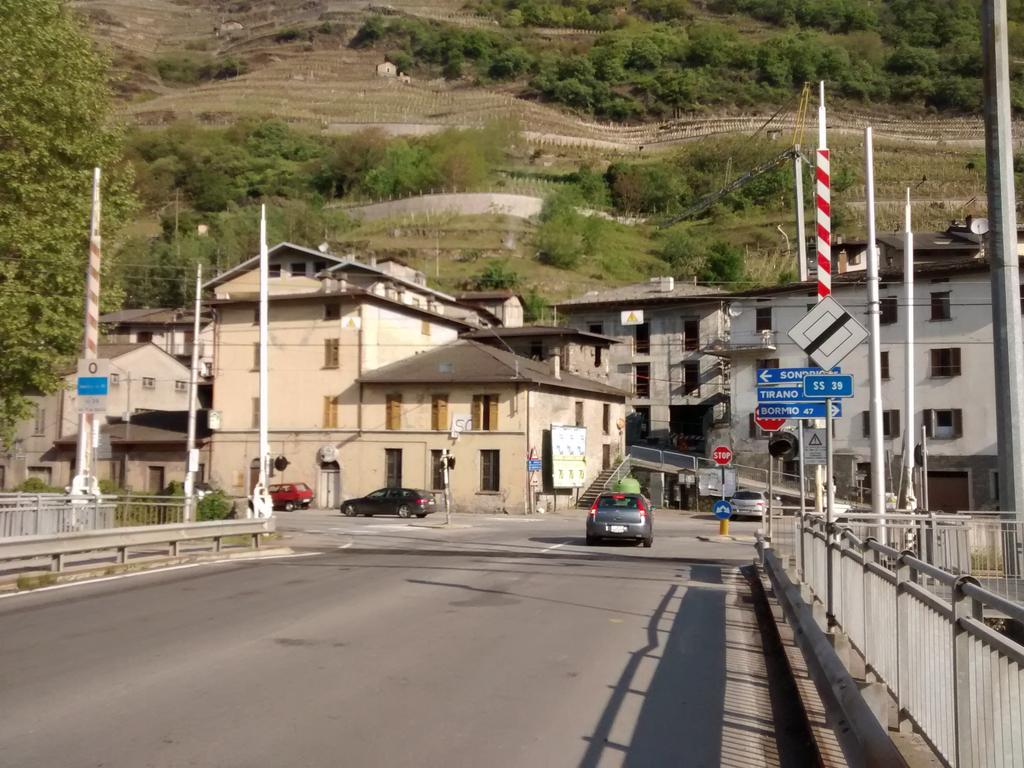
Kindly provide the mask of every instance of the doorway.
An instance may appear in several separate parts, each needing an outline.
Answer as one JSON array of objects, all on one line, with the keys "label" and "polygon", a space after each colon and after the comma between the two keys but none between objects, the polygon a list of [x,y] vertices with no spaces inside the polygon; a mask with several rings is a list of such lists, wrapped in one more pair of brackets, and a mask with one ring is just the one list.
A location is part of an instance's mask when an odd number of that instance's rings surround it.
[{"label": "doorway", "polygon": [[944,471],[928,470],[928,498],[931,511],[939,511],[950,513],[971,510],[969,473],[965,471]]},{"label": "doorway", "polygon": [[164,466],[147,466],[147,490],[152,493],[160,493],[164,488]]},{"label": "doorway", "polygon": [[611,445],[606,443],[602,445],[602,470],[606,470],[611,468]]},{"label": "doorway", "polygon": [[339,463],[335,461],[320,463],[317,493],[317,505],[322,508],[331,509],[341,506],[341,472]]}]

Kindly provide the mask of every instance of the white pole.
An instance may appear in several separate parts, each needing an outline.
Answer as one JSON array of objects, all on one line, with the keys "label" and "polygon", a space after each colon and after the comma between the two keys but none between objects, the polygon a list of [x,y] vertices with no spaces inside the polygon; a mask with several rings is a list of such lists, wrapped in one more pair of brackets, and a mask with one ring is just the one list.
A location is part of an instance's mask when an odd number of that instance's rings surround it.
[{"label": "white pole", "polygon": [[826,134],[826,115],[825,100],[824,81],[819,81],[819,88],[818,128],[818,143],[819,149],[823,149],[827,147]]},{"label": "white pole", "polygon": [[800,147],[796,144],[794,158],[795,192],[796,222],[798,246],[797,250],[798,266],[798,277],[801,282],[806,282],[808,278],[807,251],[806,243],[804,202],[802,180],[802,158],[799,151]]},{"label": "white pole", "polygon": [[914,443],[916,435],[915,422],[915,390],[914,324],[915,320],[914,303],[914,241],[912,229],[912,217],[910,197],[910,188],[906,189],[904,248],[904,291],[906,310],[905,385],[905,400],[904,457],[904,508],[914,510],[918,507],[914,485]]},{"label": "white pole", "polygon": [[194,304],[194,314],[189,393],[189,407],[187,441],[186,468],[184,487],[185,499],[185,523],[194,520],[194,509],[195,467],[198,463],[198,457],[194,455],[196,448],[196,420],[198,377],[198,359],[201,304],[202,266],[197,264]]},{"label": "white pole", "polygon": [[865,134],[866,205],[868,230],[867,255],[867,275],[870,365],[870,434],[871,456],[871,489],[872,511],[881,517],[885,510],[885,477],[882,417],[879,294],[879,262],[876,244],[875,201],[874,194],[872,128],[866,127]]},{"label": "white pole", "polygon": [[[826,129],[827,123],[825,101],[824,81],[820,81],[819,87],[818,132],[818,149],[816,155],[815,211],[816,215],[816,256],[819,302],[831,293],[831,272],[830,159],[827,144]],[[823,513],[826,499],[823,498],[823,470],[821,465],[815,465],[815,511],[819,516]],[[821,420],[815,420],[815,427],[820,428],[826,426]]]},{"label": "white pole", "polygon": [[[101,219],[101,196],[100,191],[101,169],[96,167],[93,176],[91,217],[90,224],[89,253],[85,284],[84,320],[82,358],[93,361],[98,358],[101,249],[100,223]],[[99,489],[93,470],[96,452],[93,448],[93,429],[96,422],[96,415],[91,413],[80,413],[76,457],[77,471],[72,483],[72,493],[97,494]]]},{"label": "white pole", "polygon": [[266,207],[262,204],[260,224],[260,268],[259,285],[260,289],[259,312],[259,356],[260,360],[259,377],[259,417],[258,480],[253,490],[252,507],[254,516],[258,518],[270,517],[272,510],[272,504],[266,489],[269,465],[268,416],[268,362],[267,358],[268,340],[268,255],[266,228]]}]

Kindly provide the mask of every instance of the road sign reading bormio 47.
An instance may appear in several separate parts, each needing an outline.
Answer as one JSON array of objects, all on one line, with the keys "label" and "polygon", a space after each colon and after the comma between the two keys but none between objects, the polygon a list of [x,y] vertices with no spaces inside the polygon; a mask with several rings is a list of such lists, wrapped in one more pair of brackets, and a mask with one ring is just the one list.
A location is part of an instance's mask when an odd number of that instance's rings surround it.
[{"label": "road sign reading bormio 47", "polygon": [[814,363],[827,370],[840,362],[869,335],[867,330],[834,299],[828,296],[812,308],[789,332],[790,337],[811,359]]}]

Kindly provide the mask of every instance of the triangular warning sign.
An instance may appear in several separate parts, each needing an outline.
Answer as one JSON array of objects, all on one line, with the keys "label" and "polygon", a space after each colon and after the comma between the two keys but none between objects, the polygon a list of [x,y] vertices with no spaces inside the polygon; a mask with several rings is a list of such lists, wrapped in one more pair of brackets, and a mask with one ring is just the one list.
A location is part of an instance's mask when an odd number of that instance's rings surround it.
[{"label": "triangular warning sign", "polygon": [[631,312],[627,317],[627,322],[631,323],[635,323],[639,321],[635,314]]},{"label": "triangular warning sign", "polygon": [[356,318],[351,317],[346,320],[345,327],[349,329],[358,329],[359,324]]},{"label": "triangular warning sign", "polygon": [[808,444],[810,446],[821,446],[822,442],[820,437],[817,433],[813,433],[810,437]]}]

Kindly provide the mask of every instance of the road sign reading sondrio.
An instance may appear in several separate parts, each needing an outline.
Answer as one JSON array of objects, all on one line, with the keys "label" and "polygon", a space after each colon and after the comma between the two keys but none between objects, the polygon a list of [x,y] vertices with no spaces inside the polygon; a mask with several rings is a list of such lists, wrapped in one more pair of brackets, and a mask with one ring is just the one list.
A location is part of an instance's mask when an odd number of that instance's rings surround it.
[{"label": "road sign reading sondrio", "polygon": [[720,445],[715,447],[712,453],[712,457],[716,464],[720,466],[724,466],[729,464],[733,457],[733,451],[727,446]]},{"label": "road sign reading sondrio", "polygon": [[[819,375],[823,372],[818,368],[806,367],[802,368],[777,368],[757,369],[757,385],[791,384],[798,385],[808,375]],[[838,368],[833,368],[832,373],[838,374],[842,371]]]},{"label": "road sign reading sondrio", "polygon": [[[827,414],[825,400],[788,403],[781,403],[761,404],[757,406],[756,418],[812,419],[826,418]],[[832,417],[837,418],[842,416],[841,402],[832,402]]]},{"label": "road sign reading sondrio", "polygon": [[713,504],[712,511],[716,518],[722,520],[727,520],[731,517],[732,509],[730,502],[724,499],[720,499]]},{"label": "road sign reading sondrio", "polygon": [[827,296],[809,310],[807,314],[789,331],[790,338],[810,357],[812,361],[827,371],[840,362],[862,342],[869,336],[868,331],[831,296]]},{"label": "road sign reading sondrio", "polygon": [[815,399],[826,398],[848,398],[853,397],[853,376],[848,374],[842,375],[832,375],[824,374],[805,377],[803,381],[803,397]]},{"label": "road sign reading sondrio", "polygon": [[755,422],[760,429],[767,432],[774,432],[779,430],[785,423],[787,419],[777,418],[763,418],[755,415]]}]

